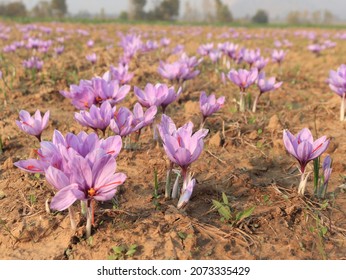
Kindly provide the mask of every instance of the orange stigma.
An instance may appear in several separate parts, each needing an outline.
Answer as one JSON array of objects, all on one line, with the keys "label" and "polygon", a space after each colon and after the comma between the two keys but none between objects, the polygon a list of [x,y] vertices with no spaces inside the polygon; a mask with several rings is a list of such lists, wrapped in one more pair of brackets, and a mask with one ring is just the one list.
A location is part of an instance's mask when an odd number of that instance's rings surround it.
[{"label": "orange stigma", "polygon": [[96,194],[96,190],[93,188],[92,188],[88,190],[88,194],[91,198],[92,197]]}]

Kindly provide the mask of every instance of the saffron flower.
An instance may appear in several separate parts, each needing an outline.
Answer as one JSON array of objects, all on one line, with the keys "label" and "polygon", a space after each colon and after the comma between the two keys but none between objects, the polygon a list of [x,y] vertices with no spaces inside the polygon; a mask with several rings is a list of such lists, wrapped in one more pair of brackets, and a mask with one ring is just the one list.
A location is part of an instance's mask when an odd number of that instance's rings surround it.
[{"label": "saffron flower", "polygon": [[280,82],[276,83],[276,79],[275,77],[271,77],[267,79],[266,80],[265,73],[263,72],[261,72],[258,77],[257,85],[259,89],[260,90],[258,95],[257,95],[253,104],[252,112],[256,112],[258,101],[260,97],[263,93],[271,91],[279,88],[282,84],[282,82]]},{"label": "saffron flower", "polygon": [[54,50],[57,55],[61,55],[64,51],[64,46],[59,46],[55,48],[54,49]]},{"label": "saffron flower", "polygon": [[249,64],[250,68],[252,68],[252,65],[261,57],[260,54],[260,49],[253,50],[249,49],[245,49],[243,53],[242,59]]},{"label": "saffron flower", "polygon": [[181,192],[181,193],[177,206],[178,209],[182,208],[187,204],[190,199],[194,188],[196,183],[196,180],[191,178],[191,177],[190,173],[187,177],[187,179],[183,182],[183,186]]},{"label": "saffron flower", "polygon": [[252,66],[258,69],[258,72],[262,71],[262,69],[266,66],[269,61],[269,59],[267,58],[259,57],[253,64]]},{"label": "saffron flower", "polygon": [[326,48],[324,45],[316,44],[312,44],[308,45],[307,49],[313,53],[317,56],[319,56],[322,51]]},{"label": "saffron flower", "polygon": [[132,86],[126,85],[119,86],[119,85],[118,81],[114,80],[106,81],[105,79],[96,77],[98,78],[92,78],[92,86],[96,102],[103,103],[107,101],[113,106],[123,100],[129,92]]},{"label": "saffron flower", "polygon": [[283,135],[283,139],[286,150],[293,156],[296,158],[299,164],[299,169],[301,173],[301,181],[298,188],[298,194],[304,195],[307,178],[309,174],[305,176],[306,168],[307,164],[311,161],[318,157],[328,148],[330,140],[325,136],[323,136],[318,139],[314,141],[311,132],[308,128],[304,128],[295,136],[291,134],[288,130],[284,130]]},{"label": "saffron flower", "polygon": [[76,227],[71,206],[76,200],[81,200],[83,204],[87,206],[87,236],[90,236],[91,228],[91,223],[94,214],[93,207],[94,200],[102,201],[111,199],[115,194],[117,186],[123,183],[126,177],[123,173],[115,173],[116,164],[115,160],[119,153],[122,147],[122,141],[120,136],[112,136],[105,139],[100,139],[96,133],[87,134],[84,130],[77,135],[69,133],[64,137],[59,131],[55,130],[51,141],[40,141],[40,149],[35,151],[39,158],[19,161],[13,164],[23,170],[32,173],[40,173],[45,175],[48,182],[58,191],[51,204],[51,209],[62,210],[69,208],[71,226],[74,230]]},{"label": "saffron flower", "polygon": [[173,86],[169,88],[168,89],[168,93],[166,99],[165,98],[161,104],[162,112],[165,113],[165,111],[168,105],[172,103],[178,99],[182,92],[182,88],[180,86],[178,90],[179,91],[175,91],[174,87]]},{"label": "saffron flower", "polygon": [[89,111],[90,112],[82,110],[80,113],[75,113],[75,117],[76,121],[80,123],[83,126],[89,127],[95,130],[97,130],[98,129],[102,131],[105,136],[105,131],[109,125],[112,118],[113,118],[116,108],[117,107],[112,108],[111,104],[107,101],[106,101],[102,103],[100,107],[98,107],[94,105],[92,105]]},{"label": "saffron flower", "polygon": [[272,52],[272,57],[273,61],[277,62],[280,66],[285,57],[286,53],[284,50],[280,50],[274,49]]},{"label": "saffron flower", "polygon": [[149,83],[145,86],[145,89],[143,90],[135,86],[134,89],[135,94],[138,100],[141,105],[148,108],[152,106],[161,106],[162,102],[167,98],[168,93],[168,89],[167,85],[158,83],[154,86],[153,84]]},{"label": "saffron flower", "polygon": [[208,133],[208,129],[201,129],[194,133],[193,132],[193,123],[189,122],[183,126],[177,129],[173,121],[167,115],[163,114],[161,119],[161,123],[157,126],[162,140],[165,151],[171,163],[167,171],[165,194],[165,198],[176,198],[178,193],[180,172],[179,170],[172,191],[170,186],[171,178],[171,174],[173,170],[173,165],[176,164],[180,166],[182,170],[183,186],[180,198],[178,204],[178,208],[183,207],[189,199],[192,193],[195,184],[195,180],[191,180],[191,176],[187,174],[188,168],[192,162],[198,159],[203,149],[204,144],[203,140]]},{"label": "saffron flower", "polygon": [[19,116],[20,120],[16,120],[16,124],[20,129],[28,134],[35,136],[40,142],[41,140],[41,135],[43,130],[48,126],[48,122],[50,114],[50,110],[46,112],[42,118],[40,111],[38,110],[37,109],[33,116],[30,115],[30,113],[24,110],[19,111]]},{"label": "saffron flower", "polygon": [[340,116],[340,121],[343,121],[345,118],[345,104],[346,84],[346,65],[342,64],[336,71],[331,70],[329,74],[329,78],[328,80],[330,89],[334,92],[341,97]]},{"label": "saffron flower", "polygon": [[92,54],[86,55],[86,59],[93,64],[95,64],[97,60],[97,57],[95,53],[90,53]]},{"label": "saffron flower", "polygon": [[120,135],[122,137],[126,136],[141,129],[146,126],[150,125],[154,120],[155,116],[157,112],[157,107],[153,106],[148,109],[144,112],[142,106],[138,103],[136,103],[133,110],[133,114],[127,107],[122,107],[114,114],[114,118],[110,122],[110,128],[116,135]]},{"label": "saffron flower", "polygon": [[32,57],[28,59],[23,61],[23,67],[26,69],[34,69],[38,71],[42,70],[43,65],[43,61],[41,60],[37,57]]},{"label": "saffron flower", "polygon": [[129,72],[128,67],[129,67],[128,64],[119,63],[118,68],[111,66],[109,71],[108,71],[103,75],[103,79],[108,80],[106,81],[114,80],[118,81],[119,84],[123,85],[127,83],[133,78],[134,74],[134,73]]},{"label": "saffron flower", "polygon": [[228,73],[227,77],[235,84],[240,88],[240,101],[239,103],[240,107],[240,111],[243,112],[245,111],[245,90],[253,84],[254,84],[258,77],[258,72],[257,68],[254,68],[249,71],[248,71],[244,69],[240,69],[237,71],[233,69]]},{"label": "saffron flower", "polygon": [[188,167],[195,161],[197,160],[203,150],[204,144],[203,140],[208,133],[208,129],[201,129],[193,134],[193,125],[190,121],[187,126],[181,128],[172,133],[174,135],[164,134],[163,142],[163,146],[166,153],[169,159],[174,163],[181,167],[183,174],[183,178],[185,178]]},{"label": "saffron flower", "polygon": [[91,234],[91,224],[94,224],[94,201],[106,201],[113,198],[119,185],[123,184],[126,179],[126,175],[122,173],[115,173],[116,167],[116,161],[112,155],[101,155],[93,162],[79,156],[73,157],[71,164],[72,168],[68,178],[65,173],[51,166],[47,169],[46,176],[48,182],[55,187],[58,191],[53,198],[50,205],[51,208],[60,211],[64,210],[70,207],[76,200],[80,200],[86,203],[87,207],[87,219],[86,234],[88,238]]},{"label": "saffron flower", "polygon": [[209,96],[207,96],[206,92],[202,91],[200,95],[200,101],[199,99],[201,114],[202,112],[202,119],[201,128],[203,127],[205,122],[206,118],[210,116],[214,113],[218,111],[223,105],[225,100],[225,96],[219,97],[217,100],[214,94],[212,94]]},{"label": "saffron flower", "polygon": [[317,195],[321,198],[324,198],[325,195],[327,190],[329,180],[332,170],[332,160],[330,156],[328,155],[327,155],[324,160],[322,164],[322,173],[323,171],[322,183],[320,187],[319,191]]}]

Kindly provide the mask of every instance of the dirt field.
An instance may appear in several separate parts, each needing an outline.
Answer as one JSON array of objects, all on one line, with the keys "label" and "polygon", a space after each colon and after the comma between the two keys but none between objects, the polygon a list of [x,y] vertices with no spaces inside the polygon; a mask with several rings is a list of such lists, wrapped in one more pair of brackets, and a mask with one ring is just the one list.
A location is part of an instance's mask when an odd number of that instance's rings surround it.
[{"label": "dirt field", "polygon": [[[39,29],[22,32],[20,25],[6,24],[12,29],[7,40],[0,40],[0,49],[14,41],[24,40],[25,34],[53,40],[53,45],[46,54],[37,53],[44,62],[43,70],[34,77],[23,69],[22,61],[32,55],[32,50],[21,48],[9,53],[1,52],[0,68],[9,88],[0,80],[0,87],[7,92],[7,105],[4,104],[4,96],[0,96],[0,132],[4,150],[0,155],[0,259],[123,259],[299,259],[346,259],[346,196],[343,187],[346,177],[346,166],[343,161],[346,150],[345,122],[339,120],[340,98],[330,90],[326,81],[330,70],[335,70],[346,61],[346,40],[340,39],[341,30],[287,29],[235,29],[215,27],[108,25],[44,24],[53,30],[48,34]],[[93,132],[79,125],[74,119],[75,109],[69,100],[59,94],[59,90],[68,90],[69,85],[105,73],[111,64],[117,66],[122,50],[118,45],[118,31],[140,33],[143,39],[159,40],[164,36],[172,40],[166,51],[162,48],[140,55],[131,61],[129,69],[136,75],[129,83],[132,87],[126,99],[116,107],[131,106],[137,101],[132,86],[143,88],[147,83],[168,82],[156,72],[160,60],[174,61],[177,56],[169,52],[181,43],[189,56],[196,55],[199,45],[211,42],[218,43],[228,41],[250,49],[260,48],[263,56],[269,58],[275,41],[289,40],[293,46],[283,46],[287,54],[281,66],[271,61],[264,69],[268,77],[273,76],[284,83],[278,90],[262,95],[256,113],[236,111],[240,90],[229,80],[223,85],[219,74],[230,71],[220,62],[217,67],[207,58],[196,68],[202,71],[195,79],[186,82],[181,99],[168,107],[166,113],[180,126],[191,120],[197,129],[200,124],[199,96],[201,91],[226,97],[225,105],[220,111],[208,118],[205,127],[209,129],[202,155],[191,167],[197,182],[189,204],[182,211],[176,208],[177,200],[165,200],[164,193],[166,170],[169,163],[162,146],[152,140],[152,131],[148,128],[144,130],[135,149],[121,151],[117,159],[118,171],[126,173],[127,178],[112,201],[97,204],[92,237],[85,239],[85,219],[80,213],[80,203],[74,203],[78,224],[76,232],[71,231],[68,211],[46,213],[45,202],[54,196],[54,189],[46,182],[44,177],[26,173],[13,166],[15,161],[36,157],[32,149],[40,147],[36,139],[19,130],[15,123],[20,110],[51,112],[49,126],[43,133],[42,138],[50,141],[55,128],[63,133],[84,131]],[[327,153],[333,158],[333,167],[326,200],[319,200],[312,195],[313,183],[310,175],[305,197],[298,196],[297,191],[300,175],[294,158],[287,153],[283,144],[282,133],[287,127],[294,135],[307,126],[316,138],[326,134],[331,140]],[[233,225],[223,222],[217,210],[213,207],[212,200],[221,200],[222,193],[226,194],[234,213],[256,206],[251,216]],[[333,40],[337,46],[324,50],[318,57],[306,49],[310,40],[300,34],[304,32],[314,32],[319,40]],[[53,52],[58,37],[65,37],[65,51],[58,57]],[[154,170],[158,170],[159,198],[154,196]],[[84,57],[94,51],[99,59],[94,66]],[[79,28],[91,33],[87,36],[76,33]],[[249,67],[231,62],[230,68]],[[91,49],[86,44],[91,37],[95,43]],[[256,88],[252,87],[248,90],[255,96]],[[63,27],[65,31],[57,32],[56,26]],[[160,122],[160,112],[155,119]],[[307,168],[312,171],[312,163]]]}]

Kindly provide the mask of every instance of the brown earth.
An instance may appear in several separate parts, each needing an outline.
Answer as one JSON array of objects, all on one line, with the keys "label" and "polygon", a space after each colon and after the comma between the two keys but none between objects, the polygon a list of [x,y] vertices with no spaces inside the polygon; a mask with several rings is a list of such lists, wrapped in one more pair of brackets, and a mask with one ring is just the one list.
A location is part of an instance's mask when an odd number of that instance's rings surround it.
[{"label": "brown earth", "polygon": [[[197,78],[187,83],[180,101],[169,106],[167,114],[180,126],[191,119],[197,128],[200,123],[198,101],[200,90],[226,96],[226,102],[222,110],[207,119],[206,127],[210,130],[202,155],[191,167],[197,182],[192,198],[185,209],[177,210],[175,201],[164,199],[165,174],[168,162],[162,147],[154,143],[150,129],[144,131],[134,150],[122,150],[117,160],[118,170],[126,173],[128,177],[113,201],[97,205],[92,237],[85,239],[85,220],[77,203],[74,207],[77,214],[78,228],[76,232],[71,231],[67,211],[47,213],[45,205],[55,194],[44,178],[25,173],[14,167],[12,162],[33,157],[32,149],[39,146],[37,140],[24,134],[15,125],[19,110],[24,109],[32,113],[37,109],[51,111],[50,125],[42,137],[50,141],[53,130],[79,133],[83,128],[73,120],[74,107],[57,92],[80,80],[103,74],[111,64],[116,65],[121,52],[116,31],[130,29],[125,25],[74,25],[58,24],[70,30],[80,28],[90,31],[96,43],[93,49],[99,57],[98,63],[92,68],[84,56],[92,51],[85,46],[89,37],[72,36],[65,43],[65,51],[58,59],[49,54],[44,58],[44,69],[34,80],[22,70],[21,61],[30,56],[30,51],[23,49],[15,53],[2,53],[1,70],[7,65],[14,65],[16,70],[12,90],[7,90],[8,101],[6,106],[1,95],[0,114],[0,133],[4,147],[0,160],[0,259],[105,259],[109,258],[144,259],[346,259],[346,196],[344,190],[346,166],[344,162],[346,143],[345,123],[339,121],[340,98],[331,92],[325,81],[331,69],[335,69],[345,60],[346,42],[335,39],[337,46],[316,57],[306,49],[309,40],[293,36],[295,29],[236,29],[240,34],[269,35],[266,39],[254,38],[245,40],[238,38],[228,40],[250,48],[260,47],[265,57],[269,57],[275,39],[289,39],[293,44],[280,68],[272,62],[265,67],[266,74],[284,82],[280,90],[262,95],[257,113],[237,113],[238,90],[232,83],[222,84],[213,64],[206,58],[199,68],[203,71]],[[332,140],[328,152],[333,159],[333,170],[326,199],[318,200],[312,196],[313,181],[310,175],[306,197],[296,195],[299,175],[294,158],[286,153],[282,139],[282,132],[285,127],[295,134],[304,127],[309,127],[315,136],[327,135]],[[172,39],[171,47],[183,43],[189,55],[195,55],[198,45],[207,42],[207,33],[212,33],[214,42],[224,42],[217,37],[229,28],[205,27],[134,26],[134,31],[159,40],[163,34]],[[146,83],[165,82],[157,73],[158,60],[168,58],[158,50],[137,58],[129,67],[136,74],[130,84],[144,88]],[[256,206],[251,216],[233,225],[221,221],[220,216],[213,207],[212,200],[221,200],[222,193],[226,194],[234,213]],[[159,199],[154,197],[154,170],[157,170],[159,182]],[[132,106],[136,100],[132,90],[125,102],[119,106]],[[11,40],[21,40],[21,33],[12,24]],[[314,30],[319,36],[327,32],[332,38],[339,30]],[[125,255],[131,245],[137,246],[133,254]],[[115,254],[112,247],[124,247],[122,253]],[[115,48],[105,50],[111,42]],[[0,41],[1,48],[9,41]],[[54,38],[54,33],[43,38]],[[255,93],[256,89],[251,87],[250,92]]]}]

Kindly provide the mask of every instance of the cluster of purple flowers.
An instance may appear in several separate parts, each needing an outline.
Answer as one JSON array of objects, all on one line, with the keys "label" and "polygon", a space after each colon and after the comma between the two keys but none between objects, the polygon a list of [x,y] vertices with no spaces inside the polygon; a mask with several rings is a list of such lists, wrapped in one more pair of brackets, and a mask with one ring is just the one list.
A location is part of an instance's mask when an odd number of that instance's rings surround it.
[{"label": "cluster of purple flowers", "polygon": [[188,57],[184,52],[180,58],[180,59],[172,63],[169,63],[161,61],[158,70],[159,74],[163,77],[171,81],[175,81],[179,83],[179,84],[191,79],[195,78],[201,71],[194,69],[201,63],[203,59],[198,59],[195,57]]},{"label": "cluster of purple flowers", "polygon": [[233,83],[239,87],[240,91],[240,111],[243,112],[245,111],[245,92],[247,88],[256,83],[259,89],[259,93],[256,97],[255,102],[254,100],[252,111],[256,112],[258,101],[260,97],[263,93],[271,91],[279,88],[282,84],[282,82],[276,83],[276,77],[271,77],[266,80],[265,72],[258,73],[257,68],[252,68],[251,70],[241,69],[237,71],[233,69],[229,72],[227,76]]},{"label": "cluster of purple flowers", "polygon": [[149,83],[146,86],[144,90],[142,90],[135,86],[134,89],[135,94],[138,99],[139,103],[143,106],[148,108],[152,106],[156,106],[157,107],[161,106],[164,113],[167,106],[178,99],[182,91],[181,86],[176,93],[173,86],[169,88],[166,84],[158,84],[154,85]]},{"label": "cluster of purple flowers", "polygon": [[28,60],[24,60],[23,63],[23,67],[26,69],[33,69],[38,71],[42,70],[43,65],[43,61],[39,59],[40,58],[34,56],[34,57],[29,58]]},{"label": "cluster of purple flowers", "polygon": [[[59,131],[55,130],[53,136],[52,141],[44,141],[40,142],[40,147],[36,152],[39,158],[35,159],[20,160],[14,165],[27,172],[44,174],[45,178],[57,191],[51,202],[50,208],[61,211],[67,209],[77,200],[83,201],[86,205],[88,209],[87,214],[87,221],[93,220],[94,213],[90,209],[94,200],[101,201],[110,200],[115,194],[118,186],[124,183],[126,175],[122,173],[116,173],[116,159],[122,147],[122,141],[120,136],[112,136],[105,139],[100,139],[96,133],[87,134],[86,132],[81,132],[77,135],[69,132],[65,137]],[[87,225],[87,235],[90,235],[90,229]]]},{"label": "cluster of purple flowers", "polygon": [[[129,85],[121,85],[123,81],[128,80],[133,76],[129,76],[128,72],[123,70],[121,76],[113,66],[110,71],[106,72],[103,77],[96,77],[89,80],[81,80],[79,85],[70,85],[70,91],[59,91],[63,96],[71,100],[72,104],[78,109],[86,109],[90,108],[94,104],[100,104],[106,101],[108,101],[113,105],[118,103],[122,101],[126,96],[129,92],[131,88]],[[115,78],[122,78],[121,82]]]}]

